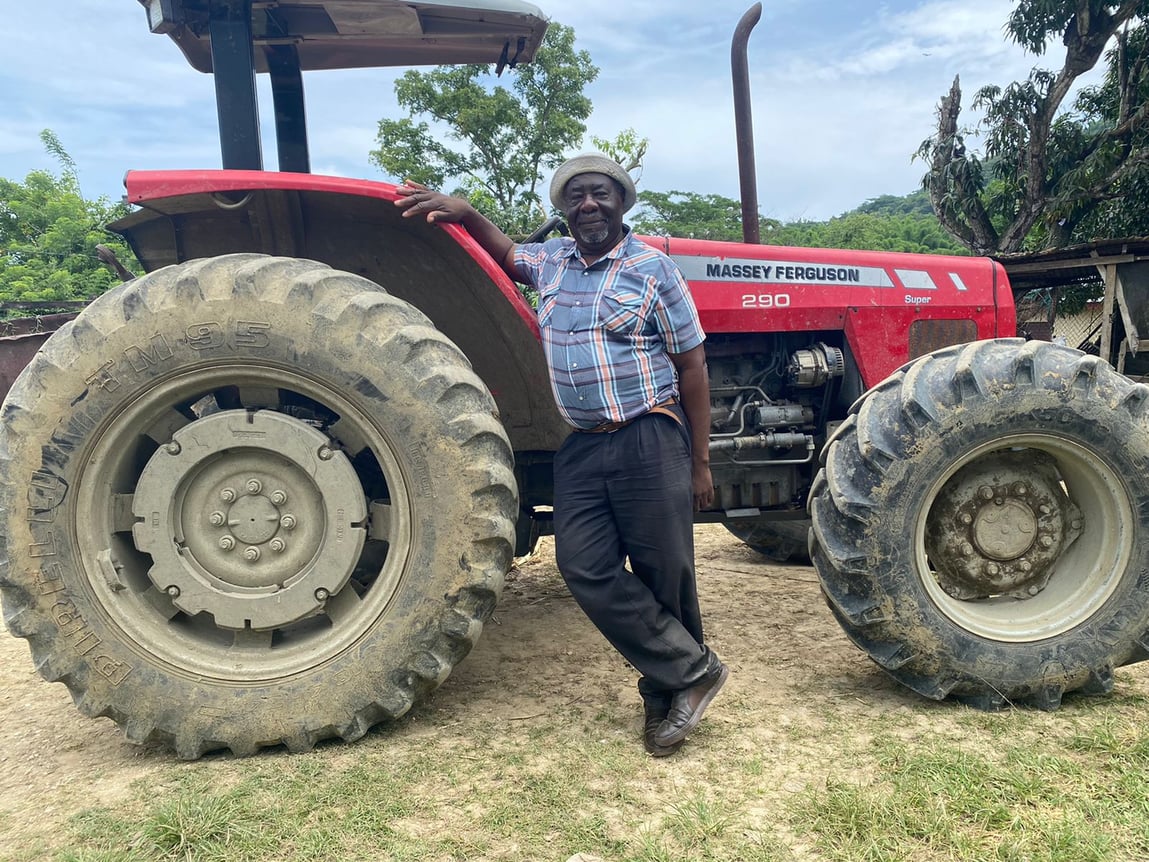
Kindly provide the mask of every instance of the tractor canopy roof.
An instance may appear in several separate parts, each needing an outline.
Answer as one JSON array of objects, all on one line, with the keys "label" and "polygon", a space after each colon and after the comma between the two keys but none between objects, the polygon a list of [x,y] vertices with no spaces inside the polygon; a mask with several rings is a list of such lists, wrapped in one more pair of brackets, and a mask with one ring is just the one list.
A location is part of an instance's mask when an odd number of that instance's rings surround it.
[{"label": "tractor canopy roof", "polygon": [[138,0],[145,6],[152,31],[170,35],[196,71],[213,72],[212,22],[249,13],[255,71],[268,72],[267,52],[279,46],[292,46],[301,70],[447,64],[496,64],[501,68],[532,60],[547,28],[547,19],[535,5],[519,0]]},{"label": "tractor canopy roof", "polygon": [[263,170],[256,73],[268,73],[275,105],[275,121],[280,171],[305,173],[310,171],[302,72],[313,70],[447,64],[494,64],[496,73],[533,59],[545,35],[548,20],[536,6],[519,0],[141,0],[151,31],[170,35],[195,70],[214,74],[223,168],[245,170]]}]

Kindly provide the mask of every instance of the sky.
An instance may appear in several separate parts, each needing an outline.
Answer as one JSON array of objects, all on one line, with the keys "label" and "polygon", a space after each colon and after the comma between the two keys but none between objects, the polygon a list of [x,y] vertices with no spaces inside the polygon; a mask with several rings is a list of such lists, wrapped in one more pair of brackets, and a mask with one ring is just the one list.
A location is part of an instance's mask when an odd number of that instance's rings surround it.
[{"label": "sky", "polygon": [[[968,125],[977,121],[967,108],[978,87],[1024,79],[1032,67],[1060,68],[1063,55],[1028,56],[1002,33],[1012,0],[765,0],[762,19],[750,36],[749,54],[759,206],[763,215],[785,221],[829,219],[883,194],[903,195],[918,188],[925,166],[910,157],[933,130],[937,103],[960,74]],[[71,0],[61,3],[4,1],[6,34],[0,60],[0,101],[5,109],[0,131],[0,177],[21,181],[31,170],[59,168],[40,143],[39,132],[51,128],[76,163],[83,194],[120,198],[127,169],[219,168],[220,158],[212,78],[192,70],[169,38],[150,33],[139,0]],[[730,36],[752,0],[532,0],[549,18],[575,28],[577,47],[588,52],[601,74],[585,91],[594,104],[587,135],[608,139],[629,127],[650,142],[638,188],[740,197],[730,67]],[[312,171],[318,173],[393,181],[368,161],[380,119],[406,116],[395,104],[393,83],[402,70],[382,69],[305,73]],[[274,135],[264,131],[265,163],[274,165]],[[269,119],[270,91],[261,83],[261,114]]]}]

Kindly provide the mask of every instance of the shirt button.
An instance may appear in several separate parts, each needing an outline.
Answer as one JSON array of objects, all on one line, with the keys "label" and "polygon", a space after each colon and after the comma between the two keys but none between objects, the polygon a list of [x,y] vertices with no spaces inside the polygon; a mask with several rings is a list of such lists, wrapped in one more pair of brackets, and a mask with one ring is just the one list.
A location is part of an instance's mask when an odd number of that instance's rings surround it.
[{"label": "shirt button", "polygon": [[578,364],[576,363],[572,363],[571,368],[577,368],[578,366]]},{"label": "shirt button", "polygon": [[583,396],[579,396],[579,400],[582,401],[586,400],[585,399]]}]

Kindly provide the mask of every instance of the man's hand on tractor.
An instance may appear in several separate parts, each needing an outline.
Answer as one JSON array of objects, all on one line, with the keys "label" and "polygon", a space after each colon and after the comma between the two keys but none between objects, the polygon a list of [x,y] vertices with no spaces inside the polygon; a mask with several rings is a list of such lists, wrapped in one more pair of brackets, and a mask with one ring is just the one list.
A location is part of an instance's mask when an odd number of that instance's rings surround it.
[{"label": "man's hand on tractor", "polygon": [[405,218],[424,214],[428,223],[444,222],[461,223],[467,220],[474,210],[467,201],[449,196],[439,192],[431,190],[420,184],[409,180],[404,180],[403,184],[397,187],[396,191],[400,196],[395,205],[401,208]]},{"label": "man's hand on tractor", "polygon": [[520,278],[514,267],[514,242],[464,199],[449,196],[429,189],[415,181],[405,180],[395,189],[400,198],[394,201],[395,205],[403,210],[403,218],[425,215],[427,222],[433,225],[437,223],[460,223],[512,280]]}]

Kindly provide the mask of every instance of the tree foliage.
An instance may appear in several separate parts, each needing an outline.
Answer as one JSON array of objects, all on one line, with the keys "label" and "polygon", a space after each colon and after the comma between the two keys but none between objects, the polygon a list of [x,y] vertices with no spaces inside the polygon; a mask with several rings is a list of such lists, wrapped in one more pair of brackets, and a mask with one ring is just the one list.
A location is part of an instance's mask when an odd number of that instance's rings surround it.
[{"label": "tree foliage", "polygon": [[439,66],[429,72],[407,71],[396,83],[397,100],[411,115],[401,120],[381,120],[377,136],[378,148],[370,152],[370,160],[396,179],[410,179],[438,189],[450,180],[459,184],[451,193],[467,196],[475,206],[511,235],[524,235],[547,216],[538,190],[543,170],[557,167],[569,150],[580,144],[593,106],[582,90],[599,74],[586,51],[576,51],[574,29],[552,22],[532,63],[516,66],[510,73],[510,88],[493,84],[489,65]]},{"label": "tree foliage", "polygon": [[739,202],[719,195],[677,191],[664,192],[642,191],[638,197],[640,208],[633,220],[633,229],[642,234],[700,239],[737,241],[742,239],[741,210]]},{"label": "tree foliage", "polygon": [[53,133],[46,130],[40,135],[47,151],[60,161],[62,170],[59,176],[47,171],[33,171],[21,182],[0,178],[0,301],[44,302],[43,311],[51,310],[52,302],[91,299],[121,281],[100,259],[95,246],[105,245],[114,250],[119,259],[130,266],[135,264],[134,257],[123,241],[106,231],[103,226],[127,213],[127,204],[110,202],[105,198],[86,200],[78,184],[76,166]]},{"label": "tree foliage", "polygon": [[[925,253],[965,254],[966,249],[949,236],[933,214],[924,191],[905,196],[886,195],[866,202],[854,210],[826,221],[804,221],[784,223],[773,219],[760,219],[759,226],[763,242],[773,245],[880,250]],[[642,234],[728,241],[742,241],[741,203],[730,198],[679,191],[664,192],[644,191],[639,194],[640,209],[634,220],[634,229]]]},{"label": "tree foliage", "polygon": [[948,235],[934,215],[908,213],[888,214],[855,210],[824,222],[797,222],[764,226],[763,234],[765,241],[773,245],[870,250],[935,254],[968,254],[967,250]]},{"label": "tree foliage", "polygon": [[920,189],[909,194],[901,196],[886,194],[868,200],[856,208],[854,212],[884,215],[903,215],[926,216],[934,218],[933,206],[925,189]]},{"label": "tree foliage", "polygon": [[621,132],[612,140],[605,139],[591,135],[591,141],[597,151],[609,157],[631,174],[636,184],[640,181],[643,163],[649,144],[649,139],[639,136],[633,128],[627,128]]},{"label": "tree foliage", "polygon": [[[1145,125],[1149,110],[1149,91],[1144,14],[1149,11],[1146,0],[1019,0],[1006,23],[1006,33],[1030,53],[1040,54],[1056,40],[1065,46],[1065,58],[1060,71],[1035,68],[1027,80],[979,89],[971,105],[983,115],[975,131],[983,135],[984,155],[966,151],[966,139],[972,132],[959,125],[962,96],[959,77],[939,104],[937,131],[916,152],[930,167],[922,182],[942,223],[963,245],[977,253],[1014,252],[1029,246],[1062,246],[1072,242],[1131,229],[1147,206],[1149,147]],[[1084,89],[1068,109],[1063,103],[1080,76],[1099,63],[1107,44],[1114,45],[1106,56],[1107,74],[1102,86]]]}]

